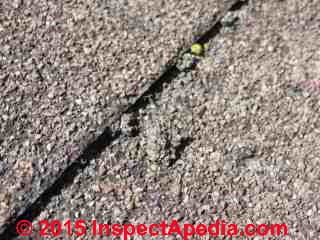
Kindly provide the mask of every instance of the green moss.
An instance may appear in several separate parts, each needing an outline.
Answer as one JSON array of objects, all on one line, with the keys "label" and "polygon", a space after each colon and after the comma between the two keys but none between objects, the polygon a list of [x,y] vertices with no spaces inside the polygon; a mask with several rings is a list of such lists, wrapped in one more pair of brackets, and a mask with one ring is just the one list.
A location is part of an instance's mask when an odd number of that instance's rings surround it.
[{"label": "green moss", "polygon": [[195,55],[199,56],[203,54],[203,46],[201,44],[195,43],[197,44],[193,44],[191,47],[191,53]]}]

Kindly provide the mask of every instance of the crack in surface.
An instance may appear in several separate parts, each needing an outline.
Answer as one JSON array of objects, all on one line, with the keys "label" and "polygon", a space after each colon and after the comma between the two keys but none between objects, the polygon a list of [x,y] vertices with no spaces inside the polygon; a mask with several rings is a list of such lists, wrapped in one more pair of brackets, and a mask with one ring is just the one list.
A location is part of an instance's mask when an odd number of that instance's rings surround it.
[{"label": "crack in surface", "polygon": [[[64,188],[66,188],[72,184],[75,177],[87,167],[93,159],[99,157],[104,150],[123,135],[121,129],[113,131],[108,125],[99,137],[87,146],[80,156],[64,170],[62,174],[55,180],[53,184],[40,194],[40,196],[17,217],[12,217],[6,227],[2,234],[0,234],[0,239],[14,239],[17,235],[15,228],[16,224],[21,220],[28,220],[31,222],[40,215],[40,214],[54,196],[59,195]],[[138,97],[134,103],[126,108],[119,111],[114,117],[110,125],[114,124],[120,120],[122,115],[125,114],[135,113],[149,105],[151,101],[155,100],[156,96],[160,93],[164,91],[164,86],[171,83],[184,70],[179,70],[176,65],[176,62],[166,70],[158,80],[154,81],[144,93]],[[213,24],[213,27],[211,28],[198,39],[195,43],[205,44],[219,34],[222,27],[221,20],[224,15],[229,11],[234,11],[239,9],[248,3],[248,1],[238,0],[233,3],[229,8],[225,10]],[[172,166],[180,159],[183,152],[187,146],[191,144],[192,138],[182,138],[179,145],[174,148],[175,152],[175,157],[170,160],[169,167]],[[189,72],[196,68],[197,63],[185,71]],[[130,138],[139,135],[139,131],[136,131]],[[136,121],[134,125],[138,124]]]},{"label": "crack in surface", "polygon": [[191,137],[181,138],[179,145],[174,148],[175,153],[175,157],[172,159],[170,159],[169,166],[167,167],[172,167],[181,157],[182,154],[186,148],[187,147],[192,143],[193,139]]}]

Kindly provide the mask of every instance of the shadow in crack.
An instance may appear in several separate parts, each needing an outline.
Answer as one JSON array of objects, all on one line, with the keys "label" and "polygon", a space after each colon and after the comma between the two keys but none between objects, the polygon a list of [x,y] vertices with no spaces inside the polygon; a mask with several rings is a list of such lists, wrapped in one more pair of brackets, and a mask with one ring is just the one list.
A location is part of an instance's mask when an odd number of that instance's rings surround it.
[{"label": "shadow in crack", "polygon": [[[212,26],[212,28],[211,28],[199,38],[199,39],[195,42],[203,45],[207,43],[220,33],[221,30],[223,26],[221,22],[221,19],[219,19],[217,23]],[[248,0],[243,0],[245,1],[239,1],[237,2],[233,5],[231,7],[228,11],[235,11],[239,10],[246,5],[248,5]]]},{"label": "shadow in crack", "polygon": [[[149,104],[150,100],[155,98],[157,94],[162,92],[165,85],[170,83],[184,70],[179,70],[175,64],[167,69],[165,73],[146,90],[135,102],[135,103],[126,110],[125,113],[132,113],[144,108]],[[219,34],[223,26],[221,23],[221,19],[218,19],[216,23],[195,42],[203,45],[211,40]],[[232,5],[228,11],[236,11],[240,9],[244,6],[248,4],[248,0],[239,1]],[[194,70],[198,62],[195,62],[191,67],[187,69],[188,72]]]},{"label": "shadow in crack", "polygon": [[[90,161],[100,156],[104,149],[108,146],[121,135],[121,131],[113,132],[108,126],[101,135],[97,139],[87,146],[79,158],[68,167],[65,170],[52,185],[43,192],[36,201],[26,208],[18,218],[13,217],[5,227],[5,231],[0,235],[0,239],[8,240],[17,237],[16,229],[15,228],[17,223],[21,220],[28,220],[32,222],[43,210],[48,204],[53,197],[59,195],[62,189],[66,188],[73,183],[74,178],[78,175],[79,171],[83,171],[90,163]],[[144,108],[149,104],[151,99],[154,99],[157,95],[163,91],[165,84],[168,84],[174,80],[182,71],[177,68],[175,64],[166,70],[161,77],[157,80],[136,100],[134,104],[128,107],[123,113],[133,113]],[[196,43],[204,44],[208,42],[221,32],[222,25],[219,18],[218,20],[211,29],[210,29],[195,42]],[[193,141],[190,137],[182,141],[180,145],[176,147],[176,156],[169,165],[173,166],[180,157],[185,148]],[[248,4],[247,0],[243,1],[242,0],[236,2],[228,11],[235,11]],[[194,64],[188,71],[193,70],[197,64]]]},{"label": "shadow in crack", "polygon": [[174,80],[181,72],[176,66],[172,66],[156,81],[137,99],[134,104],[125,111],[125,113],[132,113],[144,108],[150,103],[150,99],[154,99],[157,94],[162,92],[165,84],[168,84]]},{"label": "shadow in crack", "polygon": [[169,165],[168,167],[172,167],[181,157],[182,153],[184,152],[185,148],[191,144],[193,140],[191,137],[189,137],[181,139],[180,143],[179,145],[175,147],[175,156],[174,158],[170,160]]},{"label": "shadow in crack", "polygon": [[17,219],[13,220],[8,225],[5,231],[0,235],[0,239],[10,239],[14,238],[18,236],[15,228],[17,223],[21,220],[27,220],[31,222],[37,217],[39,216],[42,211],[48,204],[53,197],[60,194],[62,189],[66,188],[72,184],[75,177],[89,165],[91,160],[99,157],[103,150],[119,137],[121,131],[113,132],[108,126],[101,135],[97,139],[87,146],[78,159],[69,166],[64,171],[51,186],[44,191],[34,203],[27,207],[27,208]]}]

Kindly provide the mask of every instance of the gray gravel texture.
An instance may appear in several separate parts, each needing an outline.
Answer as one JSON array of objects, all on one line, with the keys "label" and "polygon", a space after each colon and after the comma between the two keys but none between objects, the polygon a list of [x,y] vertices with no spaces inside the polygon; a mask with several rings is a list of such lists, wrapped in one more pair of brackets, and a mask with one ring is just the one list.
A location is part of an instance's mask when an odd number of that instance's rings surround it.
[{"label": "gray gravel texture", "polygon": [[131,103],[163,73],[182,49],[189,45],[209,28],[221,13],[235,1],[220,0],[180,1],[148,0],[72,1],[61,1],[5,0],[0,2],[0,170],[0,226],[6,222],[9,217],[13,217],[39,195],[56,177],[68,165],[77,158],[86,145],[96,138],[118,113]]},{"label": "gray gravel texture", "polygon": [[125,134],[120,138],[76,178],[73,185],[54,198],[34,223],[41,219],[59,219],[63,221],[69,219],[95,219],[104,223],[159,223],[165,220],[177,219],[181,222],[208,223],[221,219],[243,226],[248,223],[286,223],[289,228],[289,236],[276,239],[320,239],[320,169],[319,165],[320,157],[319,135],[320,113],[319,108],[320,96],[315,88],[310,88],[310,84],[320,80],[320,46],[319,37],[320,5],[318,1],[295,0],[291,1],[252,1],[243,9],[232,13],[238,20],[231,26],[225,25],[220,35],[209,42],[208,50],[195,70],[181,73],[148,107],[134,114],[124,116],[121,123],[113,128],[121,128]]}]

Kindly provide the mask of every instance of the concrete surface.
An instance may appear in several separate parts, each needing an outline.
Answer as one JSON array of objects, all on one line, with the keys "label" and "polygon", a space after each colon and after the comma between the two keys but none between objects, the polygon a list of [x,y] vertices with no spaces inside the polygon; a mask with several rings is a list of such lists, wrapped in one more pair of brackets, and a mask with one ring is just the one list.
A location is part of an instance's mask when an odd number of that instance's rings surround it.
[{"label": "concrete surface", "polygon": [[210,41],[205,55],[194,70],[183,72],[158,95],[155,100],[144,109],[124,117],[122,123],[112,127],[121,129],[124,134],[109,148],[76,178],[72,185],[54,198],[34,222],[43,219],[85,219],[89,221],[93,219],[106,223],[156,223],[165,220],[177,219],[184,223],[210,223],[219,218],[242,226],[248,223],[286,223],[289,228],[289,236],[280,239],[319,239],[320,219],[320,182],[319,109],[320,97],[315,86],[320,80],[320,47],[319,37],[320,5],[318,1],[295,0],[291,1],[251,1],[249,5],[227,16],[239,19],[231,26],[226,26],[218,36]]},{"label": "concrete surface", "polygon": [[175,0],[165,1],[130,0],[92,1],[61,1],[5,0],[0,2],[0,118],[0,189],[0,226],[12,219],[42,193],[70,163],[76,159],[87,145],[92,141],[113,121],[114,117],[137,98],[143,92],[164,72],[181,50],[188,46],[212,26],[217,17],[235,1],[220,0],[182,1]]}]

